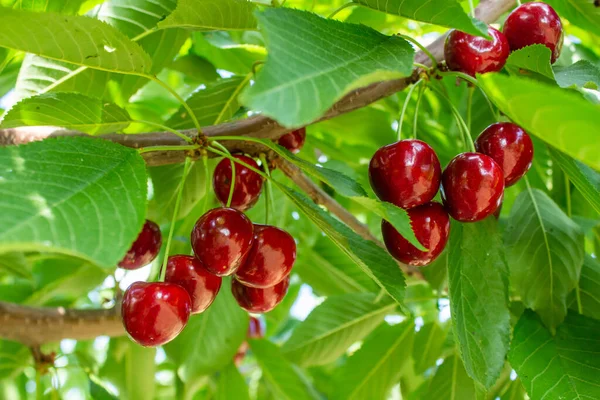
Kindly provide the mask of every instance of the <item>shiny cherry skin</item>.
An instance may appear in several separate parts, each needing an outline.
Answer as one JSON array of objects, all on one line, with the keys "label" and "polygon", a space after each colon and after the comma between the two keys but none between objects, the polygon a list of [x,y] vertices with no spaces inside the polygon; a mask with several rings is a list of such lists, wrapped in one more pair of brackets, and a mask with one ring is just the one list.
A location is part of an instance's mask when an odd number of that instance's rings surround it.
[{"label": "shiny cherry skin", "polygon": [[[241,211],[246,211],[256,204],[261,194],[263,183],[263,179],[259,174],[240,164],[235,164],[235,184],[232,198],[231,207]],[[231,160],[227,159],[223,159],[218,164],[215,169],[213,177],[213,188],[216,196],[222,205],[226,205],[229,197],[230,190],[232,179],[232,173]],[[259,170],[261,169],[253,158],[242,155],[234,155],[233,157]]]},{"label": "shiny cherry skin", "polygon": [[289,133],[283,136],[278,140],[278,144],[295,154],[299,152],[303,146],[305,142],[306,136],[306,128],[300,128]]},{"label": "shiny cherry skin", "polygon": [[267,288],[275,285],[288,276],[296,259],[296,244],[293,238],[290,234],[283,230],[273,226],[254,224],[254,241],[249,255],[245,262],[237,271],[235,275],[236,279],[246,286],[258,288]]},{"label": "shiny cherry skin", "polygon": [[199,259],[193,256],[183,255],[175,255],[168,258],[165,278],[165,282],[176,284],[181,286],[189,293],[192,303],[191,313],[194,314],[202,313],[212,304],[218,293],[222,283],[222,278],[208,272],[203,266]]},{"label": "shiny cherry skin", "polygon": [[439,188],[441,176],[441,167],[437,156],[432,148],[425,142],[418,140],[403,140],[380,148],[371,159],[369,167],[369,175],[371,186],[376,194],[381,200],[389,202],[403,208],[410,208],[424,204],[432,200]]},{"label": "shiny cherry skin", "polygon": [[502,203],[504,190],[504,176],[501,167],[489,156],[478,153],[462,153],[455,157],[447,166],[443,174],[441,192],[444,204],[451,217],[462,222],[473,222],[481,220],[494,213]]},{"label": "shiny cherry skin", "polygon": [[139,344],[146,347],[163,345],[174,339],[183,329],[187,323],[191,312],[191,300],[187,291],[182,287],[173,283],[157,282],[134,282],[125,292],[122,303],[122,318],[125,329],[133,340]]},{"label": "shiny cherry skin", "polygon": [[159,226],[152,221],[146,220],[141,232],[123,259],[119,262],[118,266],[123,269],[132,270],[138,269],[152,262],[157,256],[160,250],[162,242],[162,235]]},{"label": "shiny cherry skin", "polygon": [[519,126],[515,124],[506,122],[507,123],[495,123],[486,128],[477,139],[475,143],[476,150],[494,159],[502,168],[505,180],[505,187],[513,185],[528,171],[532,164],[533,156],[533,144],[529,135]]},{"label": "shiny cherry skin", "polygon": [[289,276],[273,287],[261,289],[262,288],[253,288],[245,286],[234,278],[232,281],[232,292],[240,307],[249,312],[254,313],[265,313],[270,311],[276,307],[284,298],[289,286]]},{"label": "shiny cherry skin", "polygon": [[458,30],[452,30],[447,37],[445,42],[444,51],[446,63],[449,69],[465,73],[473,77],[478,73],[495,72],[499,71],[503,68],[510,53],[510,48],[507,40],[503,33],[489,26],[487,31],[493,40],[488,40],[483,37],[473,36]]},{"label": "shiny cherry skin", "polygon": [[529,2],[521,5],[511,12],[504,25],[503,31],[508,41],[511,51],[514,51],[533,44],[542,44],[549,48],[552,53],[551,62],[554,63],[560,55],[562,48],[564,37],[564,32],[560,18],[553,8],[548,4],[541,2]]},{"label": "shiny cherry skin", "polygon": [[382,233],[385,245],[392,256],[403,263],[418,266],[423,266],[427,265],[436,259],[444,249],[448,241],[450,229],[450,219],[447,212],[441,204],[436,202],[431,202],[408,210],[408,214],[417,240],[429,251],[421,251],[407,241],[388,221],[382,220]]},{"label": "shiny cherry skin", "polygon": [[252,222],[242,213],[231,208],[217,208],[207,212],[196,222],[191,235],[191,244],[195,255],[209,272],[218,276],[227,276],[233,274],[245,261],[251,249],[254,235]]}]

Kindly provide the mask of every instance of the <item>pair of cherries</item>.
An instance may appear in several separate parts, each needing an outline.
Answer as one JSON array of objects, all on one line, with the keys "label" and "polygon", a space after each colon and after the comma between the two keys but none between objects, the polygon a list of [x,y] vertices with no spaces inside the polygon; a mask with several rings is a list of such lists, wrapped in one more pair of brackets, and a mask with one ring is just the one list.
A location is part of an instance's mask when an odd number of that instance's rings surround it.
[{"label": "pair of cherries", "polygon": [[501,70],[505,64],[510,52],[535,44],[542,44],[549,48],[552,53],[551,62],[554,63],[560,55],[564,38],[564,34],[560,18],[553,8],[547,4],[540,2],[530,2],[517,7],[508,17],[504,25],[503,33],[489,26],[488,32],[492,39],[488,40],[484,38],[470,35],[460,31],[454,30],[449,33],[445,43],[445,59],[448,67],[452,70],[463,72],[472,76],[477,73],[496,72]]},{"label": "pair of cherries", "polygon": [[[479,221],[496,212],[502,203],[504,188],[517,182],[530,168],[533,157],[533,146],[530,136],[520,127],[512,123],[496,123],[485,129],[475,142],[477,153],[469,152],[460,154],[453,159],[442,173],[438,157],[429,145],[419,140],[402,140],[379,149],[370,161],[369,175],[372,188],[380,199],[389,202],[407,210],[417,240],[429,250],[421,251],[411,244],[387,221],[382,220],[382,233],[386,247],[392,256],[404,263],[417,266],[428,265],[441,254],[448,240],[450,228],[449,215],[460,222],[472,222]],[[432,201],[441,186],[442,205]]]}]

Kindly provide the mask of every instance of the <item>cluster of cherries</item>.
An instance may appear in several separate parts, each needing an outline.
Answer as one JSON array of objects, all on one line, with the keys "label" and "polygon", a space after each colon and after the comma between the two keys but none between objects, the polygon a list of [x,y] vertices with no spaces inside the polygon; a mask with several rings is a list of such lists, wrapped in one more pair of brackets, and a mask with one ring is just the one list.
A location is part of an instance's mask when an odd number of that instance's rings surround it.
[{"label": "cluster of cherries", "polygon": [[[231,290],[240,307],[251,313],[264,313],[273,309],[283,300],[289,285],[289,275],[296,258],[296,243],[290,234],[274,226],[253,224],[244,213],[257,202],[262,190],[263,181],[261,175],[242,164],[237,164],[235,170],[235,181],[231,206],[212,209],[199,218],[191,231],[191,245],[195,255],[173,255],[168,258],[164,282],[136,282],[129,286],[124,295],[121,308],[123,322],[126,330],[132,339],[143,346],[158,346],[171,341],[183,330],[191,314],[203,313],[212,303],[220,290],[223,276],[233,276]],[[141,268],[154,260],[159,253],[162,242],[161,232],[157,224],[147,220],[142,230],[123,260],[119,263],[119,267],[130,270]],[[223,205],[227,204],[232,182],[231,160],[223,159],[216,167],[213,177],[213,187],[217,198]],[[280,138],[279,144],[294,152],[298,152],[304,143],[306,130],[302,129],[290,133]],[[242,155],[234,155],[235,158],[257,169],[258,165],[252,158]]]},{"label": "cluster of cherries", "polygon": [[[477,222],[500,211],[505,187],[515,184],[530,168],[533,158],[533,145],[530,137],[521,127],[513,123],[495,123],[486,128],[475,141],[476,152],[461,153],[451,161],[442,173],[437,155],[429,145],[419,140],[402,140],[379,149],[371,159],[369,171],[371,185],[377,197],[407,210],[416,238],[428,251],[421,251],[411,244],[388,222],[384,220],[381,227],[385,245],[392,256],[404,263],[417,266],[427,265],[437,258],[443,250],[448,240],[450,227],[450,217],[462,222]],[[454,30],[448,36],[445,45],[445,57],[448,68],[473,76],[477,73],[495,72],[502,69],[510,52],[534,44],[543,44],[551,50],[553,63],[560,56],[563,40],[563,30],[559,16],[549,5],[539,2],[530,2],[517,7],[509,16],[504,25],[504,34],[489,26],[491,41]],[[440,188],[443,205],[432,201]]]}]

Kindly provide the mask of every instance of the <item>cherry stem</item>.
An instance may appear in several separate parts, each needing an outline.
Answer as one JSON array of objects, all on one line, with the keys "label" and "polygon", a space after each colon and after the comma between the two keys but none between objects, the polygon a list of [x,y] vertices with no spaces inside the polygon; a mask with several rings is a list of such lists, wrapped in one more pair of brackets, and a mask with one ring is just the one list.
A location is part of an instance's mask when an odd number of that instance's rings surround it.
[{"label": "cherry stem", "polygon": [[182,133],[176,130],[161,124],[149,121],[143,120],[134,120],[131,122],[136,123],[143,124],[161,129],[168,132],[172,133],[185,141],[189,143],[193,143],[193,139]]},{"label": "cherry stem", "polygon": [[440,90],[434,86],[431,86],[442,98],[446,100],[455,118],[460,131],[468,151],[475,152],[475,148],[471,137],[470,132],[465,122],[456,108],[453,104],[449,97]]},{"label": "cherry stem", "polygon": [[247,74],[243,81],[238,85],[234,91],[230,96],[228,101],[224,107],[222,107],[221,111],[218,116],[213,125],[217,125],[222,122],[222,121],[225,116],[225,112],[229,109],[230,103],[232,100],[237,99],[240,92],[252,78],[254,70],[254,64],[253,66],[253,71]]},{"label": "cherry stem", "polygon": [[472,86],[468,88],[467,103],[467,108],[466,112],[467,120],[466,122],[469,132],[471,131],[472,123],[472,104],[475,87]]},{"label": "cherry stem", "polygon": [[497,122],[499,118],[496,110],[494,108],[492,103],[487,94],[481,87],[476,79],[464,73],[456,71],[438,71],[439,76],[455,76],[464,80],[479,88],[486,101],[487,102],[492,114]]},{"label": "cherry stem", "polygon": [[152,152],[167,151],[180,151],[195,150],[199,148],[199,146],[197,145],[177,145],[173,146],[155,146],[139,148],[138,151],[141,154]]},{"label": "cherry stem", "polygon": [[469,0],[469,4],[471,16],[474,18],[475,18],[475,9],[474,5],[473,0]]},{"label": "cherry stem", "polygon": [[[270,208],[274,208],[272,204],[273,198],[273,193],[272,184],[271,180],[267,180],[266,184],[267,188],[265,202],[265,224],[268,224],[269,218],[269,212]],[[271,177],[271,173],[269,168],[268,161],[264,153],[260,153],[260,159],[264,169],[267,176]]]},{"label": "cherry stem", "polygon": [[403,105],[400,116],[399,116],[397,132],[397,137],[398,141],[400,141],[402,137],[402,127],[407,108],[413,93],[417,86],[418,86],[423,82],[420,78],[409,90],[406,98]]},{"label": "cherry stem", "polygon": [[436,59],[430,51],[424,46],[419,42],[413,38],[409,36],[398,33],[395,35],[398,36],[414,44],[425,54],[429,57],[432,63],[432,67],[433,69],[437,69],[438,67],[438,63]]},{"label": "cherry stem", "polygon": [[517,5],[520,6],[522,5],[521,0],[516,0]]},{"label": "cherry stem", "polygon": [[341,6],[332,13],[326,18],[331,19],[340,12],[346,8],[357,5],[356,3],[350,2]]},{"label": "cherry stem", "polygon": [[186,158],[183,169],[181,180],[179,185],[176,199],[175,203],[168,236],[165,250],[165,254],[164,258],[163,263],[159,271],[159,281],[163,281],[164,278],[163,274],[166,273],[166,268],[168,261],[173,234],[174,234],[175,226],[178,216],[182,198],[184,186],[192,164],[191,158],[187,157]]},{"label": "cherry stem", "polygon": [[204,168],[205,178],[205,193],[203,201],[202,212],[203,214],[207,212],[208,205],[208,201],[210,194],[210,183],[209,174],[208,159],[208,155],[205,151],[202,156],[203,170]]},{"label": "cherry stem", "polygon": [[427,86],[425,81],[421,86],[419,90],[418,95],[415,106],[414,118],[413,125],[413,138],[416,139],[417,137],[418,118],[420,105],[424,92]]},{"label": "cherry stem", "polygon": [[234,158],[231,154],[227,153],[224,152],[216,148],[208,146],[209,147],[205,148],[213,153],[229,159],[235,163],[239,164],[258,174],[264,178],[268,180],[272,179],[262,171],[238,159]]},{"label": "cherry stem", "polygon": [[[231,171],[232,175],[230,184],[230,188],[227,202],[225,207],[231,207],[235,186],[236,177],[236,173],[235,158],[231,157],[227,157],[231,160]],[[217,141],[213,139],[212,143],[225,153],[231,156],[231,154],[227,148],[226,148]]]}]

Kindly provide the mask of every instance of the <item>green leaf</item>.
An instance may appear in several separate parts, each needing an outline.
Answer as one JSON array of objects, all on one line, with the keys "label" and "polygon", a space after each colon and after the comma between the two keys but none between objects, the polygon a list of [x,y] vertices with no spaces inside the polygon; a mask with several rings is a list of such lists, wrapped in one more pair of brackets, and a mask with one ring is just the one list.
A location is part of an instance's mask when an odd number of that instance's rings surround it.
[{"label": "green leaf", "polygon": [[253,3],[245,0],[180,0],[174,12],[157,25],[162,29],[179,27],[197,30],[247,30],[256,28],[256,20],[253,14],[256,7]]},{"label": "green leaf", "polygon": [[192,81],[196,84],[203,84],[216,81],[220,77],[213,64],[208,61],[204,58],[192,54],[188,54],[182,57],[178,57],[169,67],[171,69],[183,73],[186,79]]},{"label": "green leaf", "polygon": [[585,31],[599,35],[600,35],[600,9],[593,1],[585,0],[547,0],[546,3],[552,6],[561,17],[566,19],[571,23],[581,28]]},{"label": "green leaf", "polygon": [[600,87],[600,68],[586,60],[581,60],[567,67],[555,66],[554,70],[557,82],[562,87],[575,87],[593,89],[598,90]]},{"label": "green leaf", "polygon": [[325,212],[304,195],[278,183],[279,188],[295,203],[304,214],[310,219],[376,283],[390,295],[397,303],[402,304],[405,288],[405,281],[404,276],[397,264],[388,253],[373,242],[364,240],[349,228]]},{"label": "green leaf", "polygon": [[454,0],[431,0],[425,4],[422,0],[388,0],[384,2],[377,0],[351,0],[354,2],[373,9],[419,21],[457,29],[478,36],[487,35],[487,27],[483,23],[468,16],[458,1]]},{"label": "green leaf", "polygon": [[82,137],[63,137],[50,139],[21,146],[0,148],[0,170],[6,171],[0,183],[0,253],[11,251],[47,251],[73,255],[93,262],[104,267],[114,267],[127,251],[141,229],[145,218],[147,182],[144,162],[137,151],[104,140]]},{"label": "green leaf", "polygon": [[48,11],[72,15],[77,14],[81,6],[86,0],[69,0],[71,1],[57,0],[33,1],[25,2],[21,0],[0,0],[0,5],[7,7],[8,6],[15,9],[27,10],[39,12]]},{"label": "green leaf", "polygon": [[[233,77],[231,78],[217,81],[209,84],[203,89],[196,92],[189,97],[186,101],[188,105],[193,111],[201,125],[207,126],[226,121],[232,118],[235,113],[240,107],[237,98],[240,91],[249,81],[241,77]],[[168,126],[175,129],[189,129],[195,126],[186,109],[182,107],[170,117],[166,124]]]},{"label": "green leaf", "polygon": [[479,83],[494,103],[512,120],[530,133],[538,137],[559,150],[587,164],[595,169],[600,171],[600,143],[592,132],[600,132],[600,106],[592,104],[582,98],[578,94],[539,83],[529,79],[505,76],[497,74],[485,74],[478,76]]},{"label": "green leaf", "polygon": [[266,65],[259,73],[255,83],[242,94],[242,103],[274,119],[288,127],[299,127],[312,122],[318,118],[338,100],[352,90],[376,82],[410,76],[415,52],[409,43],[397,36],[388,37],[368,27],[321,18],[311,13],[285,8],[275,8],[259,13],[258,18],[267,41],[268,55]]},{"label": "green leaf", "polygon": [[492,386],[500,375],[508,349],[510,337],[510,318],[508,306],[508,274],[502,242],[497,229],[497,223],[493,217],[483,221],[469,224],[453,223],[451,228],[450,247],[448,265],[450,305],[454,330],[466,371],[472,378],[488,388]]},{"label": "green leaf", "polygon": [[31,352],[29,348],[19,343],[11,341],[0,340],[0,381],[13,379],[22,372],[24,368],[31,366]]},{"label": "green leaf", "polygon": [[518,75],[524,73],[522,70],[526,70],[531,73],[532,72],[550,80],[551,81],[555,81],[554,72],[551,65],[551,56],[552,54],[549,48],[544,45],[538,44],[534,44],[512,52],[508,58],[505,67],[513,74]]},{"label": "green leaf", "polygon": [[549,147],[549,150],[553,160],[556,162],[582,195],[595,210],[600,214],[600,173],[593,170],[586,165],[573,159],[565,154]]},{"label": "green leaf", "polygon": [[538,312],[546,326],[552,331],[561,323],[567,313],[567,295],[576,287],[584,257],[583,234],[577,224],[567,217],[559,207],[542,191],[535,189],[521,192],[513,206],[505,232],[505,243],[507,248],[512,284],[520,295],[525,306]]},{"label": "green leaf", "polygon": [[[69,16],[50,13],[37,13],[26,11],[2,9],[0,13],[0,26],[4,26],[0,33],[0,46],[11,48],[82,66],[108,71],[133,74],[144,74],[150,72],[151,62],[150,58],[139,45],[131,41],[116,29],[97,20],[81,16]],[[40,36],[47,40],[39,40]]]},{"label": "green leaf", "polygon": [[240,308],[231,294],[230,285],[230,279],[225,279],[219,294],[210,308],[201,314],[191,316],[186,328],[176,339],[164,346],[168,356],[178,365],[178,375],[185,382],[190,382],[202,376],[216,371],[224,367],[231,362],[239,347],[246,337],[249,321],[247,313]]},{"label": "green leaf", "polygon": [[347,360],[346,364],[337,371],[334,378],[336,391],[331,395],[332,400],[370,399],[374,400],[385,399],[393,386],[397,384],[404,366],[411,359],[406,355],[411,353],[414,336],[414,325],[411,320],[391,327],[385,323],[364,341],[360,349]]},{"label": "green leaf", "polygon": [[92,134],[100,134],[121,131],[129,125],[131,118],[125,110],[113,104],[104,102],[100,99],[90,97],[76,93],[48,93],[28,98],[18,103],[7,112],[0,124],[0,128],[11,128],[23,126],[57,126]]},{"label": "green leaf", "polygon": [[243,376],[240,373],[234,363],[231,363],[221,370],[218,379],[215,400],[249,400],[248,386],[247,386]]},{"label": "green leaf", "polygon": [[444,344],[446,340],[447,332],[439,323],[434,321],[423,326],[421,328],[416,334],[413,349],[413,356],[415,372],[418,374],[422,374],[429,368],[435,366],[436,361],[440,356]]},{"label": "green leaf", "polygon": [[206,59],[217,68],[225,70],[237,74],[244,75],[250,72],[257,61],[261,61],[265,59],[267,53],[265,48],[260,46],[248,44],[238,44],[234,42],[218,47],[213,44],[206,39],[203,33],[197,32],[193,35],[194,39],[193,49],[194,53]]},{"label": "green leaf", "polygon": [[33,280],[33,276],[31,272],[31,267],[24,253],[14,252],[12,253],[5,253],[0,255],[0,270],[7,273],[7,274],[12,275],[31,281]]},{"label": "green leaf", "polygon": [[89,377],[89,387],[90,397],[94,400],[119,400],[107,390],[100,380],[91,375]]},{"label": "green leaf", "polygon": [[600,320],[600,263],[596,258],[586,255],[582,266],[580,280],[577,288],[570,294],[570,309],[579,312],[583,315]]},{"label": "green leaf", "polygon": [[476,399],[478,393],[475,382],[468,375],[458,354],[453,354],[445,359],[442,365],[439,367],[429,385],[429,389],[423,398],[430,400],[445,400],[452,399],[469,400]]},{"label": "green leaf", "polygon": [[383,320],[385,316],[394,310],[396,304],[389,301],[382,301],[375,303],[376,295],[371,293],[354,293],[329,297],[312,311],[306,319],[294,329],[291,336],[282,348],[282,352],[288,359],[301,366],[323,365],[332,362],[345,353],[349,346],[370,334]]},{"label": "green leaf", "polygon": [[296,400],[313,399],[308,387],[298,374],[290,363],[285,359],[276,345],[266,340],[249,340],[250,346],[262,371],[263,380],[264,378],[273,390],[275,398],[279,400]]},{"label": "green leaf", "polygon": [[600,354],[600,322],[575,314],[569,314],[554,336],[547,331],[534,313],[526,311],[521,317],[515,328],[509,359],[511,365],[515,370],[523,383],[528,394],[532,400],[545,399],[593,399],[598,397],[599,390],[598,371],[600,367],[600,358],[596,355]]}]

